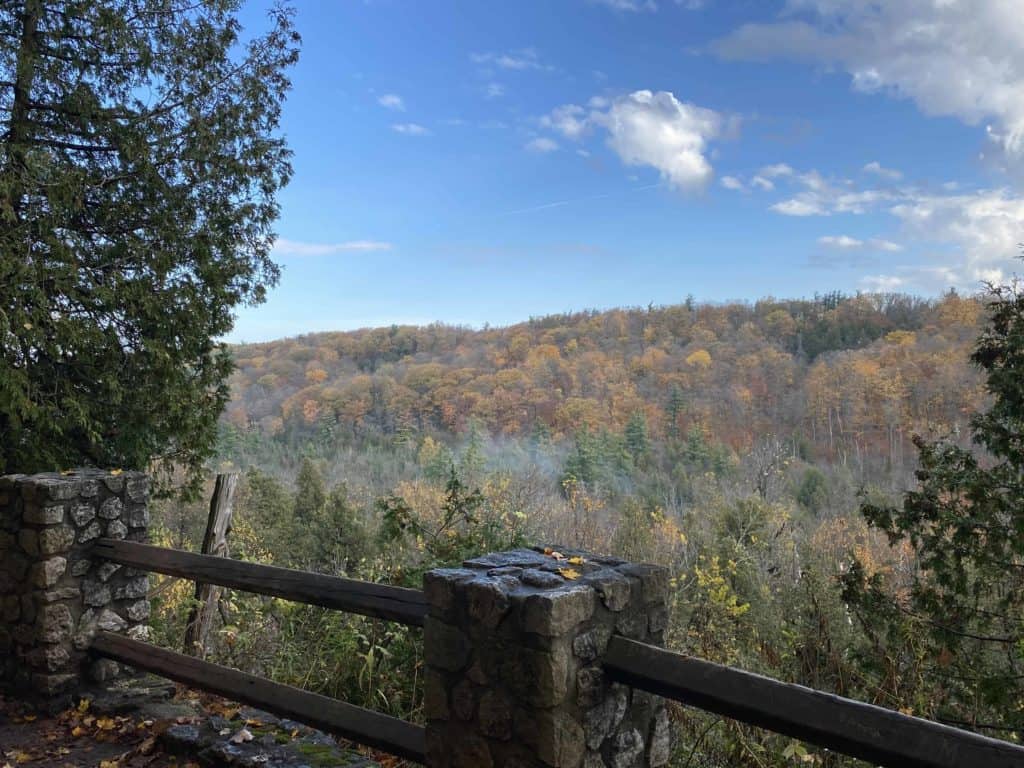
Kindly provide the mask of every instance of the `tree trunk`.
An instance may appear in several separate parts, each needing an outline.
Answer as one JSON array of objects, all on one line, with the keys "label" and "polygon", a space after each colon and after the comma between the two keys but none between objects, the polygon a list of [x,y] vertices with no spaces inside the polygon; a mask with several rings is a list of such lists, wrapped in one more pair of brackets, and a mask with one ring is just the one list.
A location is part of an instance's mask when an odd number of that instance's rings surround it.
[{"label": "tree trunk", "polygon": [[[238,483],[238,474],[218,474],[211,502],[207,526],[201,551],[204,554],[225,557],[229,555],[227,538],[231,530],[234,494]],[[221,590],[218,586],[196,583],[195,603],[190,613],[186,628],[184,643],[185,652],[204,659],[207,651],[207,643]]]}]

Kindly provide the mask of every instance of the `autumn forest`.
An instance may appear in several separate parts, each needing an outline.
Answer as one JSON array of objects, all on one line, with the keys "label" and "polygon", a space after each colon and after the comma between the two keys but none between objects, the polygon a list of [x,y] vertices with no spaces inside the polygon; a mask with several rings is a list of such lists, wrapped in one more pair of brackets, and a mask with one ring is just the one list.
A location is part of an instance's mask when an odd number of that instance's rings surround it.
[{"label": "autumn forest", "polygon": [[[319,334],[235,347],[230,401],[222,418],[215,467],[244,473],[231,551],[237,557],[415,587],[425,570],[480,553],[536,543],[564,544],[668,565],[674,576],[669,646],[706,658],[950,722],[1013,721],[996,719],[1005,691],[986,701],[969,682],[951,686],[947,672],[988,659],[997,678],[1006,664],[984,647],[952,649],[926,638],[918,616],[882,620],[875,587],[906,600],[919,569],[913,546],[866,519],[861,506],[898,504],[920,469],[915,434],[971,451],[970,418],[989,403],[983,374],[969,359],[988,316],[990,297],[949,294],[930,300],[895,294],[826,295],[804,300],[656,306],[540,317],[505,328],[405,326]],[[420,683],[404,674],[422,661],[410,631],[350,616],[236,594],[224,605],[213,658],[415,720],[422,712]],[[685,733],[676,766],[698,755],[732,765],[855,764],[760,730],[681,708],[673,715]],[[176,500],[160,506],[158,537],[165,545],[192,549],[202,538],[203,503]],[[166,644],[179,644],[190,596],[180,585],[160,598],[156,624]]]}]

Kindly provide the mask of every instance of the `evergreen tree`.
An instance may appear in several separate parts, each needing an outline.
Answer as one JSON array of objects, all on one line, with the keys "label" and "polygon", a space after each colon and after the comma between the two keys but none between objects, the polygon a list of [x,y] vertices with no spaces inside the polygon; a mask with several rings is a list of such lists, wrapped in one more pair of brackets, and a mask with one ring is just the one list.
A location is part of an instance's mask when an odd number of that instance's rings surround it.
[{"label": "evergreen tree", "polygon": [[624,433],[625,445],[635,464],[642,465],[648,457],[651,449],[646,420],[642,412],[636,411],[632,415],[627,423]]},{"label": "evergreen tree", "polygon": [[296,492],[293,508],[295,521],[307,523],[314,520],[322,511],[327,501],[327,494],[325,482],[321,472],[313,460],[307,457],[303,459],[296,481]]},{"label": "evergreen tree", "polygon": [[666,436],[671,439],[677,439],[680,433],[679,426],[679,418],[685,409],[685,397],[681,388],[678,383],[674,383],[671,390],[668,404],[666,410]]},{"label": "evergreen tree", "polygon": [[914,438],[919,451],[918,488],[906,494],[899,508],[865,502],[861,510],[871,525],[885,532],[893,543],[908,542],[916,552],[919,564],[909,595],[901,595],[878,574],[869,574],[859,562],[844,579],[844,597],[855,609],[876,650],[873,669],[882,675],[904,674],[891,668],[908,643],[915,646],[909,662],[923,666],[916,705],[936,716],[969,725],[984,723],[999,733],[1024,727],[1024,450],[1024,291],[1018,286],[991,287],[990,319],[971,358],[985,373],[992,406],[972,419],[972,438],[980,452],[967,450],[949,441],[930,442]]},{"label": "evergreen tree", "polygon": [[0,419],[0,472],[49,470],[84,464],[145,468],[153,459],[166,469],[184,465],[193,488],[216,440],[218,417],[227,399],[231,361],[220,339],[231,329],[236,306],[261,302],[279,272],[269,257],[278,205],[274,196],[290,175],[289,152],[277,131],[282,100],[290,84],[284,72],[296,61],[298,40],[288,8],[274,7],[268,32],[244,45],[236,15],[242,0],[25,0],[0,4]]}]

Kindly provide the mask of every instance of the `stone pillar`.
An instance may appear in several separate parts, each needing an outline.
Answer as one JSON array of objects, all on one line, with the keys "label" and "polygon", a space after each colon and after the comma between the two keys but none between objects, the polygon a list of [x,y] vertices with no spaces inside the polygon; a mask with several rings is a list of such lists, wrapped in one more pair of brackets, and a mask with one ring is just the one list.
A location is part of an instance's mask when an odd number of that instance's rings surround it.
[{"label": "stone pillar", "polygon": [[466,561],[463,568],[435,570],[424,575],[424,588],[430,608],[425,627],[427,750],[429,768],[648,768],[668,764],[672,736],[663,699],[607,680],[601,662],[610,636],[616,634],[660,646],[667,625],[667,570],[564,549],[558,551],[513,550]]},{"label": "stone pillar", "polygon": [[90,546],[100,537],[146,541],[148,523],[148,478],[141,472],[109,472],[88,469],[59,474],[11,475],[0,478],[0,682],[16,696],[52,710],[66,705],[86,680],[102,681],[119,673],[118,664],[105,660],[91,662],[85,652],[97,628],[124,633],[140,639],[148,636],[148,579],[145,573],[90,559]]}]

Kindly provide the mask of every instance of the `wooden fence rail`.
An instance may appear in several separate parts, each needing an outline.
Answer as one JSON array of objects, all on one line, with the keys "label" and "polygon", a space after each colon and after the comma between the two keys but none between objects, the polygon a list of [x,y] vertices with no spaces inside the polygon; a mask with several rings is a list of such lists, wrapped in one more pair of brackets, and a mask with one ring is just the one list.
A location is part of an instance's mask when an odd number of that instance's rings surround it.
[{"label": "wooden fence rail", "polygon": [[163,649],[119,635],[100,631],[93,641],[92,650],[97,654],[196,688],[217,694],[343,737],[421,763],[425,762],[425,731],[423,727],[411,724],[396,718],[188,656]]},{"label": "wooden fence rail", "polygon": [[[707,711],[787,735],[830,750],[893,768],[1024,768],[1024,747],[841,697],[694,658],[615,635],[610,640],[602,663],[609,678]],[[110,633],[100,631],[91,647],[95,653],[313,726],[421,763],[425,761],[425,729],[395,718]],[[422,627],[428,608],[424,592],[109,539],[99,539],[93,556],[140,569]]]},{"label": "wooden fence rail", "polygon": [[612,679],[702,709],[812,743],[854,757],[893,768],[1024,768],[1024,747],[856,701],[709,662],[616,636],[610,640],[604,662],[606,672]]},{"label": "wooden fence rail", "polygon": [[163,574],[368,616],[413,626],[422,626],[427,612],[427,604],[422,591],[324,575],[175,550],[119,540],[98,539],[94,549],[93,555],[119,564]]}]

